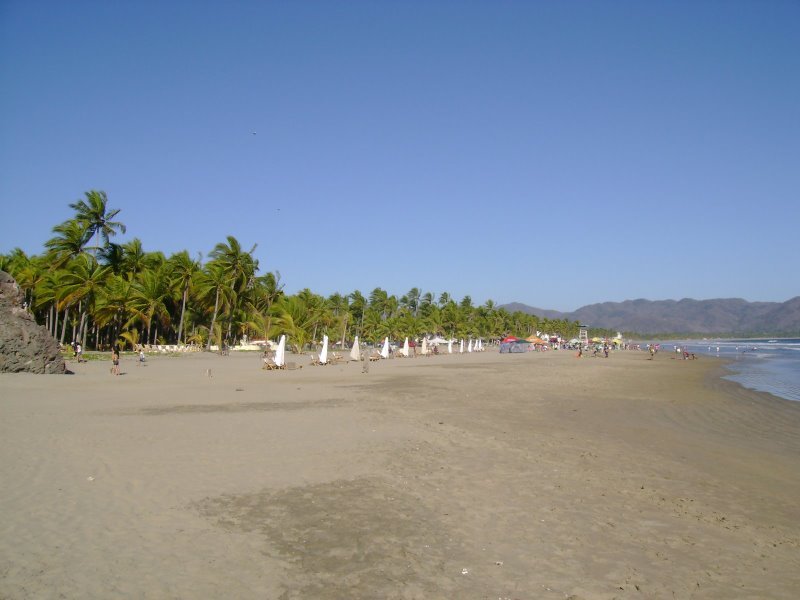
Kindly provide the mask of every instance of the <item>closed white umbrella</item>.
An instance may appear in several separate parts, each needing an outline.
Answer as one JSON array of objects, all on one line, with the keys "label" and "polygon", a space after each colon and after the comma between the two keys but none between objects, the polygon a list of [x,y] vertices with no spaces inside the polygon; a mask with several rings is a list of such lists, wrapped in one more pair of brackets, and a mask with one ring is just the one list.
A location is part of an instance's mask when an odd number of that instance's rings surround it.
[{"label": "closed white umbrella", "polygon": [[448,353],[451,354],[453,353],[453,347],[452,349],[453,340],[448,340]]},{"label": "closed white umbrella", "polygon": [[464,353],[464,341],[462,338],[460,341],[460,346],[459,353]]},{"label": "closed white umbrella", "polygon": [[286,337],[285,335],[281,335],[278,346],[275,353],[275,357],[274,361],[277,366],[282,367],[285,365],[285,351]]},{"label": "closed white umbrella", "polygon": [[402,347],[401,354],[405,357],[409,357],[410,354],[409,341],[407,336],[404,341],[403,348]]},{"label": "closed white umbrella", "polygon": [[467,352],[471,353],[473,350],[473,344],[471,339],[470,338],[467,350]]},{"label": "closed white umbrella", "polygon": [[427,338],[423,338],[421,351],[423,355],[427,355],[428,353],[428,347]]},{"label": "closed white umbrella", "polygon": [[386,337],[381,351],[380,354],[382,358],[387,359],[389,355],[389,342],[388,337]]},{"label": "closed white umbrella", "polygon": [[350,352],[350,356],[351,360],[356,361],[360,361],[360,350],[358,336],[355,336],[353,347]]},{"label": "closed white umbrella", "polygon": [[319,356],[319,363],[324,364],[328,362],[327,356],[328,354],[328,343],[329,339],[327,335],[323,335],[323,346]]}]

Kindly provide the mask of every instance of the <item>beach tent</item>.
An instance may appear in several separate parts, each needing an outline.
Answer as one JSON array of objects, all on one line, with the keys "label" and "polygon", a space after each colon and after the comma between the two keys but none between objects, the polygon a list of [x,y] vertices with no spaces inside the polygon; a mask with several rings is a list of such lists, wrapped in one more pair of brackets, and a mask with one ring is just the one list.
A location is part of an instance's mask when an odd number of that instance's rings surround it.
[{"label": "beach tent", "polygon": [[409,342],[408,337],[406,337],[402,348],[400,352],[404,357],[409,357],[410,352],[409,347]]},{"label": "beach tent", "polygon": [[355,336],[354,343],[349,355],[352,361],[360,361],[360,350],[358,336]]},{"label": "beach tent", "polygon": [[381,350],[380,355],[382,358],[387,359],[389,355],[389,342],[388,337],[386,337],[383,346]]},{"label": "beach tent", "polygon": [[285,351],[286,337],[285,335],[281,335],[275,354],[274,360],[275,364],[279,367],[285,367]]},{"label": "beach tent", "polygon": [[319,356],[319,364],[326,364],[328,361],[327,354],[328,356],[328,347],[329,339],[327,335],[323,335],[323,344],[322,349]]},{"label": "beach tent", "polygon": [[515,341],[505,342],[501,342],[500,347],[500,353],[523,353],[529,351],[531,348],[531,343],[526,340],[522,340],[516,339]]}]

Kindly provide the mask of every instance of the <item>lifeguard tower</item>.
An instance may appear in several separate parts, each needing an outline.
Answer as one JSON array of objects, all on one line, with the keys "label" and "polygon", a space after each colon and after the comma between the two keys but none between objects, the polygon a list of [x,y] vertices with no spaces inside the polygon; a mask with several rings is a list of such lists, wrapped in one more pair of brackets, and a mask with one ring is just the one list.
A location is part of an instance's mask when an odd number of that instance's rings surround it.
[{"label": "lifeguard tower", "polygon": [[588,347],[589,343],[588,332],[588,325],[579,325],[579,342],[582,347]]}]

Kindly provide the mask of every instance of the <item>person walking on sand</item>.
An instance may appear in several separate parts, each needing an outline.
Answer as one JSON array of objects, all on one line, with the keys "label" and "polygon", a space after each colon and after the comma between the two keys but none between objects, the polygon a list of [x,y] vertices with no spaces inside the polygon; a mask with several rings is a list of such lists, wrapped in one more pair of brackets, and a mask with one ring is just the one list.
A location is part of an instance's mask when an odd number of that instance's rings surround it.
[{"label": "person walking on sand", "polygon": [[370,361],[370,357],[366,347],[364,351],[361,355],[363,362],[362,373],[369,373]]},{"label": "person walking on sand", "polygon": [[111,374],[117,376],[120,374],[119,364],[120,362],[120,357],[117,349],[113,347],[111,358],[112,356],[112,361]]}]

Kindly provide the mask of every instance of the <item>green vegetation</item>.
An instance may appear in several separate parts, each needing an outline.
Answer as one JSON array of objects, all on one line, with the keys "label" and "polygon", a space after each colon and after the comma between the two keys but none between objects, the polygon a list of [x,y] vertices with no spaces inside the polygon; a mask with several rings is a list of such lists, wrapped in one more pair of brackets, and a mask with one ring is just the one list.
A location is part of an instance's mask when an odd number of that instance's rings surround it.
[{"label": "green vegetation", "polygon": [[[429,334],[455,338],[478,337],[488,339],[512,335],[526,337],[539,331],[569,339],[578,335],[578,323],[497,309],[491,300],[477,307],[467,295],[458,303],[446,291],[438,295],[414,288],[399,298],[377,287],[366,296],[357,290],[346,294],[335,293],[327,298],[305,289],[293,295],[284,294],[278,271],[259,274],[259,263],[253,256],[255,246],[246,251],[233,235],[214,247],[205,263],[183,251],[167,257],[160,251],[145,251],[139,239],[116,245],[111,238],[127,229],[115,219],[121,210],[109,208],[105,192],[89,191],[83,200],[70,204],[75,217],[52,228],[54,236],[45,242],[42,255],[28,256],[18,248],[0,257],[0,269],[9,272],[19,283],[31,312],[62,344],[78,340],[88,349],[108,349],[114,343],[131,349],[138,344],[166,344],[231,345],[246,335],[251,339],[272,338],[285,334],[296,351],[326,334],[333,340],[351,342],[356,334],[364,341],[377,342],[387,336],[393,339]],[[590,335],[607,335],[605,330],[593,330]]]}]

